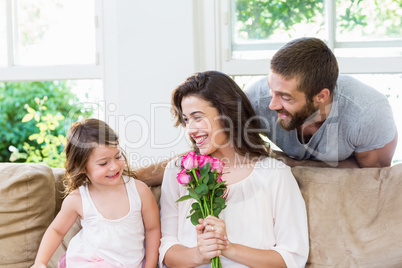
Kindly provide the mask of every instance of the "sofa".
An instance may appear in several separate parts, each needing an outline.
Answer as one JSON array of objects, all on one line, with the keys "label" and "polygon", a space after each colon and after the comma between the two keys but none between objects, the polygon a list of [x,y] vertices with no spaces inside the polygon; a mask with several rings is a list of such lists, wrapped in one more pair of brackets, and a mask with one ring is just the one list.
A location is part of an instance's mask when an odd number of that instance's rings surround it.
[{"label": "sofa", "polygon": [[[299,185],[306,203],[309,225],[310,251],[307,267],[402,267],[402,163],[391,167],[383,168],[345,169],[302,167],[293,167],[292,171]],[[29,267],[33,264],[37,250],[44,232],[60,209],[62,197],[64,170],[40,164],[16,163],[0,163],[0,268],[16,268]],[[67,235],[49,263],[47,267],[57,267],[57,261],[64,252],[70,239],[80,228],[78,220]],[[160,187],[150,187],[156,199],[160,198]]]}]

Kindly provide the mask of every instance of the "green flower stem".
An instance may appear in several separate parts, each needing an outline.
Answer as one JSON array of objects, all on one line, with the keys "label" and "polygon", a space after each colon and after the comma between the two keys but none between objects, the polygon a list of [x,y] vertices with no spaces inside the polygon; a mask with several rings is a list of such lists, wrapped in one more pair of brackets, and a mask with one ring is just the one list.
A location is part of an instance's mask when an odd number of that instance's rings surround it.
[{"label": "green flower stem", "polygon": [[[207,215],[213,215],[209,209],[208,208],[208,203],[204,194],[203,198],[203,202],[204,204],[202,206],[201,202],[198,202],[200,206],[203,217],[205,219]],[[196,174],[195,169],[192,169],[191,171],[195,180],[197,185],[199,185],[199,182]],[[212,211],[212,207],[211,205],[211,209]]]},{"label": "green flower stem", "polygon": [[[205,219],[208,214],[208,207],[204,205],[207,204],[206,203],[205,196],[203,196],[204,206],[202,204],[201,202],[198,202],[203,218]],[[199,182],[196,174],[195,169],[192,169],[191,171],[195,180],[197,185],[199,185]],[[207,210],[206,212],[205,210],[206,208]],[[202,208],[204,207],[204,209]]]},{"label": "green flower stem", "polygon": [[211,259],[211,267],[214,268],[222,268],[221,261],[220,263],[220,259],[219,257],[215,257]]},{"label": "green flower stem", "polygon": [[190,170],[192,171],[194,179],[195,179],[197,185],[199,185],[198,179],[195,172],[195,169]]},{"label": "green flower stem", "polygon": [[213,213],[213,202],[215,189],[213,189],[212,192],[210,200],[211,214],[211,215],[215,215]]},{"label": "green flower stem", "polygon": [[205,213],[203,209],[202,203],[200,202],[198,202],[198,203],[200,207],[200,209],[202,213],[203,219],[207,218],[206,217]]},{"label": "green flower stem", "polygon": [[211,215],[209,209],[208,208],[208,204],[205,196],[203,196],[204,206],[204,207],[206,211],[206,213],[207,215]]}]

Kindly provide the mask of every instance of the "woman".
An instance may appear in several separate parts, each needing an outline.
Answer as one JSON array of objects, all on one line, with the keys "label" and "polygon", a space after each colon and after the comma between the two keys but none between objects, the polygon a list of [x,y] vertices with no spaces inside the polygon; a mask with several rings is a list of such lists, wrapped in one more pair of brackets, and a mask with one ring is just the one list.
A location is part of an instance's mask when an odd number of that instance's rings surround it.
[{"label": "woman", "polygon": [[223,267],[304,267],[308,256],[308,235],[306,209],[301,193],[289,167],[270,157],[270,152],[259,135],[260,124],[246,96],[231,78],[221,72],[209,71],[192,75],[174,90],[172,97],[172,107],[176,120],[176,125],[184,125],[194,145],[195,152],[218,158],[225,163],[222,179],[227,183],[227,191],[225,195],[227,206],[218,217],[209,216],[194,227],[187,217],[190,213],[192,201],[176,202],[181,196],[186,195],[186,188],[177,182],[176,175],[180,170],[179,159],[171,161],[166,168],[162,185],[161,210],[162,237],[160,250],[160,263],[170,267],[210,267],[210,259],[219,255]]}]

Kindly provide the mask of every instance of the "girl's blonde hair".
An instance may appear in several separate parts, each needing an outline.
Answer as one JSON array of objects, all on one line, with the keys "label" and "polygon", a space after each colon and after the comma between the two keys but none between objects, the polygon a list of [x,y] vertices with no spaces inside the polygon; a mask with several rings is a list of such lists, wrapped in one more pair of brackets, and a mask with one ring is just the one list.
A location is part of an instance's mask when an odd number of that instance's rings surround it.
[{"label": "girl's blonde hair", "polygon": [[[87,165],[88,160],[94,148],[100,145],[111,146],[119,146],[119,140],[117,134],[104,122],[100,120],[91,118],[92,119],[86,119],[81,122],[77,122],[72,125],[67,135],[67,141],[65,149],[66,156],[65,171],[66,171],[65,178],[65,189],[64,194],[67,195],[80,186],[89,181],[85,173],[83,173]],[[123,174],[130,177],[136,178],[135,172],[131,170],[126,157],[123,151],[120,151],[125,163]]]}]

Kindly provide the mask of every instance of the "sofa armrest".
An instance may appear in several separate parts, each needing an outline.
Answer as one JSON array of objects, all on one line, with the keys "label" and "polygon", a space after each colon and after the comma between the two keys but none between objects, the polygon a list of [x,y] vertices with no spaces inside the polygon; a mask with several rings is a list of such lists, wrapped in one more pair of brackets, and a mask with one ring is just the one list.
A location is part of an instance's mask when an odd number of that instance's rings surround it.
[{"label": "sofa armrest", "polygon": [[30,267],[34,262],[40,242],[45,231],[54,218],[55,204],[55,200],[54,179],[52,171],[48,166],[37,164],[15,163],[0,163],[0,259],[0,266],[9,268]]}]

